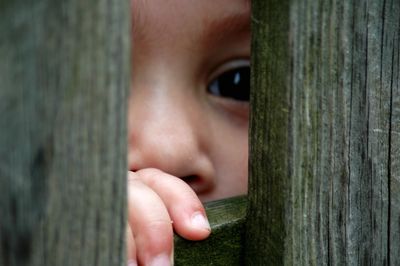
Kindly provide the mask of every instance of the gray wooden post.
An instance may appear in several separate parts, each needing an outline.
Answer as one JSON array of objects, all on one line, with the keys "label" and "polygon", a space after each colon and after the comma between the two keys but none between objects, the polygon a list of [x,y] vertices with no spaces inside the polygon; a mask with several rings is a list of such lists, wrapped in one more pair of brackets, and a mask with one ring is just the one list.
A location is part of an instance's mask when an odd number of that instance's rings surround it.
[{"label": "gray wooden post", "polygon": [[251,149],[250,170],[251,174],[246,230],[246,263],[251,265],[400,265],[400,37],[400,0],[333,0],[327,1],[253,0],[253,27]]},{"label": "gray wooden post", "polygon": [[126,138],[126,124],[125,113],[130,71],[130,1],[96,0],[37,0],[33,1],[11,0],[1,0],[0,6],[0,265],[125,265],[124,234],[125,230]]}]

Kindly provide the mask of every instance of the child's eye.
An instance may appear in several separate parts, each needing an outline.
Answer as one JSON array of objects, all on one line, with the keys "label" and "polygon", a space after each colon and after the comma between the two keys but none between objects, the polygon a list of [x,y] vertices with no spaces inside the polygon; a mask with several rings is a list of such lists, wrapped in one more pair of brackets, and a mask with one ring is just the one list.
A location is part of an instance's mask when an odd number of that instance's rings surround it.
[{"label": "child's eye", "polygon": [[249,101],[250,87],[250,66],[242,66],[224,72],[211,81],[207,89],[209,93],[215,96],[228,98],[239,101]]}]

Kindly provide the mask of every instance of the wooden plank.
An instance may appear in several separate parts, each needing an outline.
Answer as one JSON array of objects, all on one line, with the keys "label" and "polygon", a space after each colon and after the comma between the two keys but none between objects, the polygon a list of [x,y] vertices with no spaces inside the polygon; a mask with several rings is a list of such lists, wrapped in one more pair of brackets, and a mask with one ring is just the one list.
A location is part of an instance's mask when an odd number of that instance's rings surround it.
[{"label": "wooden plank", "polygon": [[285,0],[252,1],[252,42],[251,105],[250,128],[249,195],[246,228],[246,265],[282,265],[285,235],[285,227],[284,220],[286,195],[285,190],[287,178],[287,162],[288,138],[287,134],[289,89],[288,82],[289,65],[288,44],[289,17],[288,15],[289,1]]},{"label": "wooden plank", "polygon": [[243,265],[243,252],[244,226],[246,210],[246,197],[242,196],[207,203],[205,206],[207,214],[212,230],[210,237],[206,240],[194,242],[186,240],[176,235],[175,238],[175,265],[219,265],[223,266],[228,265]]},{"label": "wooden plank", "polygon": [[400,3],[391,1],[384,6],[384,14],[387,14],[383,26],[385,30],[383,35],[383,39],[387,47],[382,55],[382,60],[386,62],[385,67],[382,72],[385,88],[390,88],[390,124],[389,126],[390,130],[388,134],[389,148],[388,161],[389,191],[388,200],[390,205],[388,212],[389,219],[388,220],[388,255],[390,260],[387,264],[394,265],[400,265],[400,231],[400,14]]},{"label": "wooden plank", "polygon": [[[400,103],[399,67],[400,1],[365,0],[353,1],[336,0],[324,1],[291,1],[289,5],[282,3],[278,12],[284,20],[275,20],[269,9],[275,8],[275,1],[255,1],[253,5],[254,58],[252,91],[254,102],[251,135],[251,184],[249,199],[249,211],[246,240],[248,264],[259,265],[263,263],[297,265],[399,265],[400,233],[399,127]],[[285,17],[289,19],[290,25],[283,35],[276,34],[274,29],[279,22],[285,24]],[[281,107],[273,103],[271,95],[281,89]],[[290,88],[290,102],[286,105],[286,87]],[[265,245],[253,253],[254,245]],[[263,258],[253,261],[255,253]],[[289,110],[287,117],[282,114],[284,110]],[[275,197],[279,206],[272,205]],[[285,68],[280,69],[279,60]],[[284,128],[276,127],[279,122]],[[286,72],[287,78],[281,74]]]},{"label": "wooden plank", "polygon": [[124,245],[126,192],[126,123],[125,113],[130,71],[130,1],[94,0],[37,0],[33,1],[3,0],[0,4],[0,152],[0,265],[125,265],[125,249]]}]

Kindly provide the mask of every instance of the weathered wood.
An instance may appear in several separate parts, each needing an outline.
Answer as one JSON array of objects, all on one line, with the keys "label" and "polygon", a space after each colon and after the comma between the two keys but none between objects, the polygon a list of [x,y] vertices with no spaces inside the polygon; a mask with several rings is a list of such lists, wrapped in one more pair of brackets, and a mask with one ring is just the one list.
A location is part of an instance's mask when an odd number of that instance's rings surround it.
[{"label": "weathered wood", "polygon": [[[400,0],[371,0],[289,1],[289,4],[276,1],[253,0],[253,55],[251,145],[249,210],[247,219],[246,260],[251,265],[276,264],[297,265],[400,265],[400,133]],[[276,27],[285,30],[284,34],[277,32]]]},{"label": "weathered wood", "polygon": [[250,133],[249,194],[246,230],[246,265],[282,265],[285,235],[284,212],[286,196],[285,191],[287,180],[287,144],[288,110],[289,89],[288,85],[289,69],[288,33],[289,29],[288,0],[252,1],[252,45],[251,102]]},{"label": "weathered wood", "polygon": [[125,265],[124,235],[126,195],[126,127],[125,111],[130,72],[130,1],[94,0],[37,0],[33,1],[11,0],[1,0],[0,5],[0,216],[0,265]]},{"label": "weathered wood", "polygon": [[175,265],[219,265],[224,266],[228,265],[232,266],[239,265],[243,265],[243,252],[244,230],[244,226],[246,210],[246,196],[238,197],[211,202],[207,203],[205,206],[212,230],[210,237],[203,241],[195,242],[186,240],[176,235],[175,238]]}]

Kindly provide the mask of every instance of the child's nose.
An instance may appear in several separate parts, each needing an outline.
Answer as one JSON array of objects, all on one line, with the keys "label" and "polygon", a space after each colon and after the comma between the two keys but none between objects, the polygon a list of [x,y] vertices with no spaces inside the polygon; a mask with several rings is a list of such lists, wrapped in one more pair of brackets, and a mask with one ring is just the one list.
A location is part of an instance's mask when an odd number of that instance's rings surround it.
[{"label": "child's nose", "polygon": [[135,99],[135,94],[129,104],[129,121],[128,125],[129,133],[129,139],[128,160],[129,168],[134,171],[146,168],[156,168],[185,180],[194,189],[196,193],[201,193],[211,191],[215,185],[214,170],[211,160],[207,153],[207,137],[205,134],[207,127],[206,119],[201,117],[195,109],[194,104],[190,106],[190,102],[182,99],[166,96],[157,96],[145,98],[139,96]]}]

